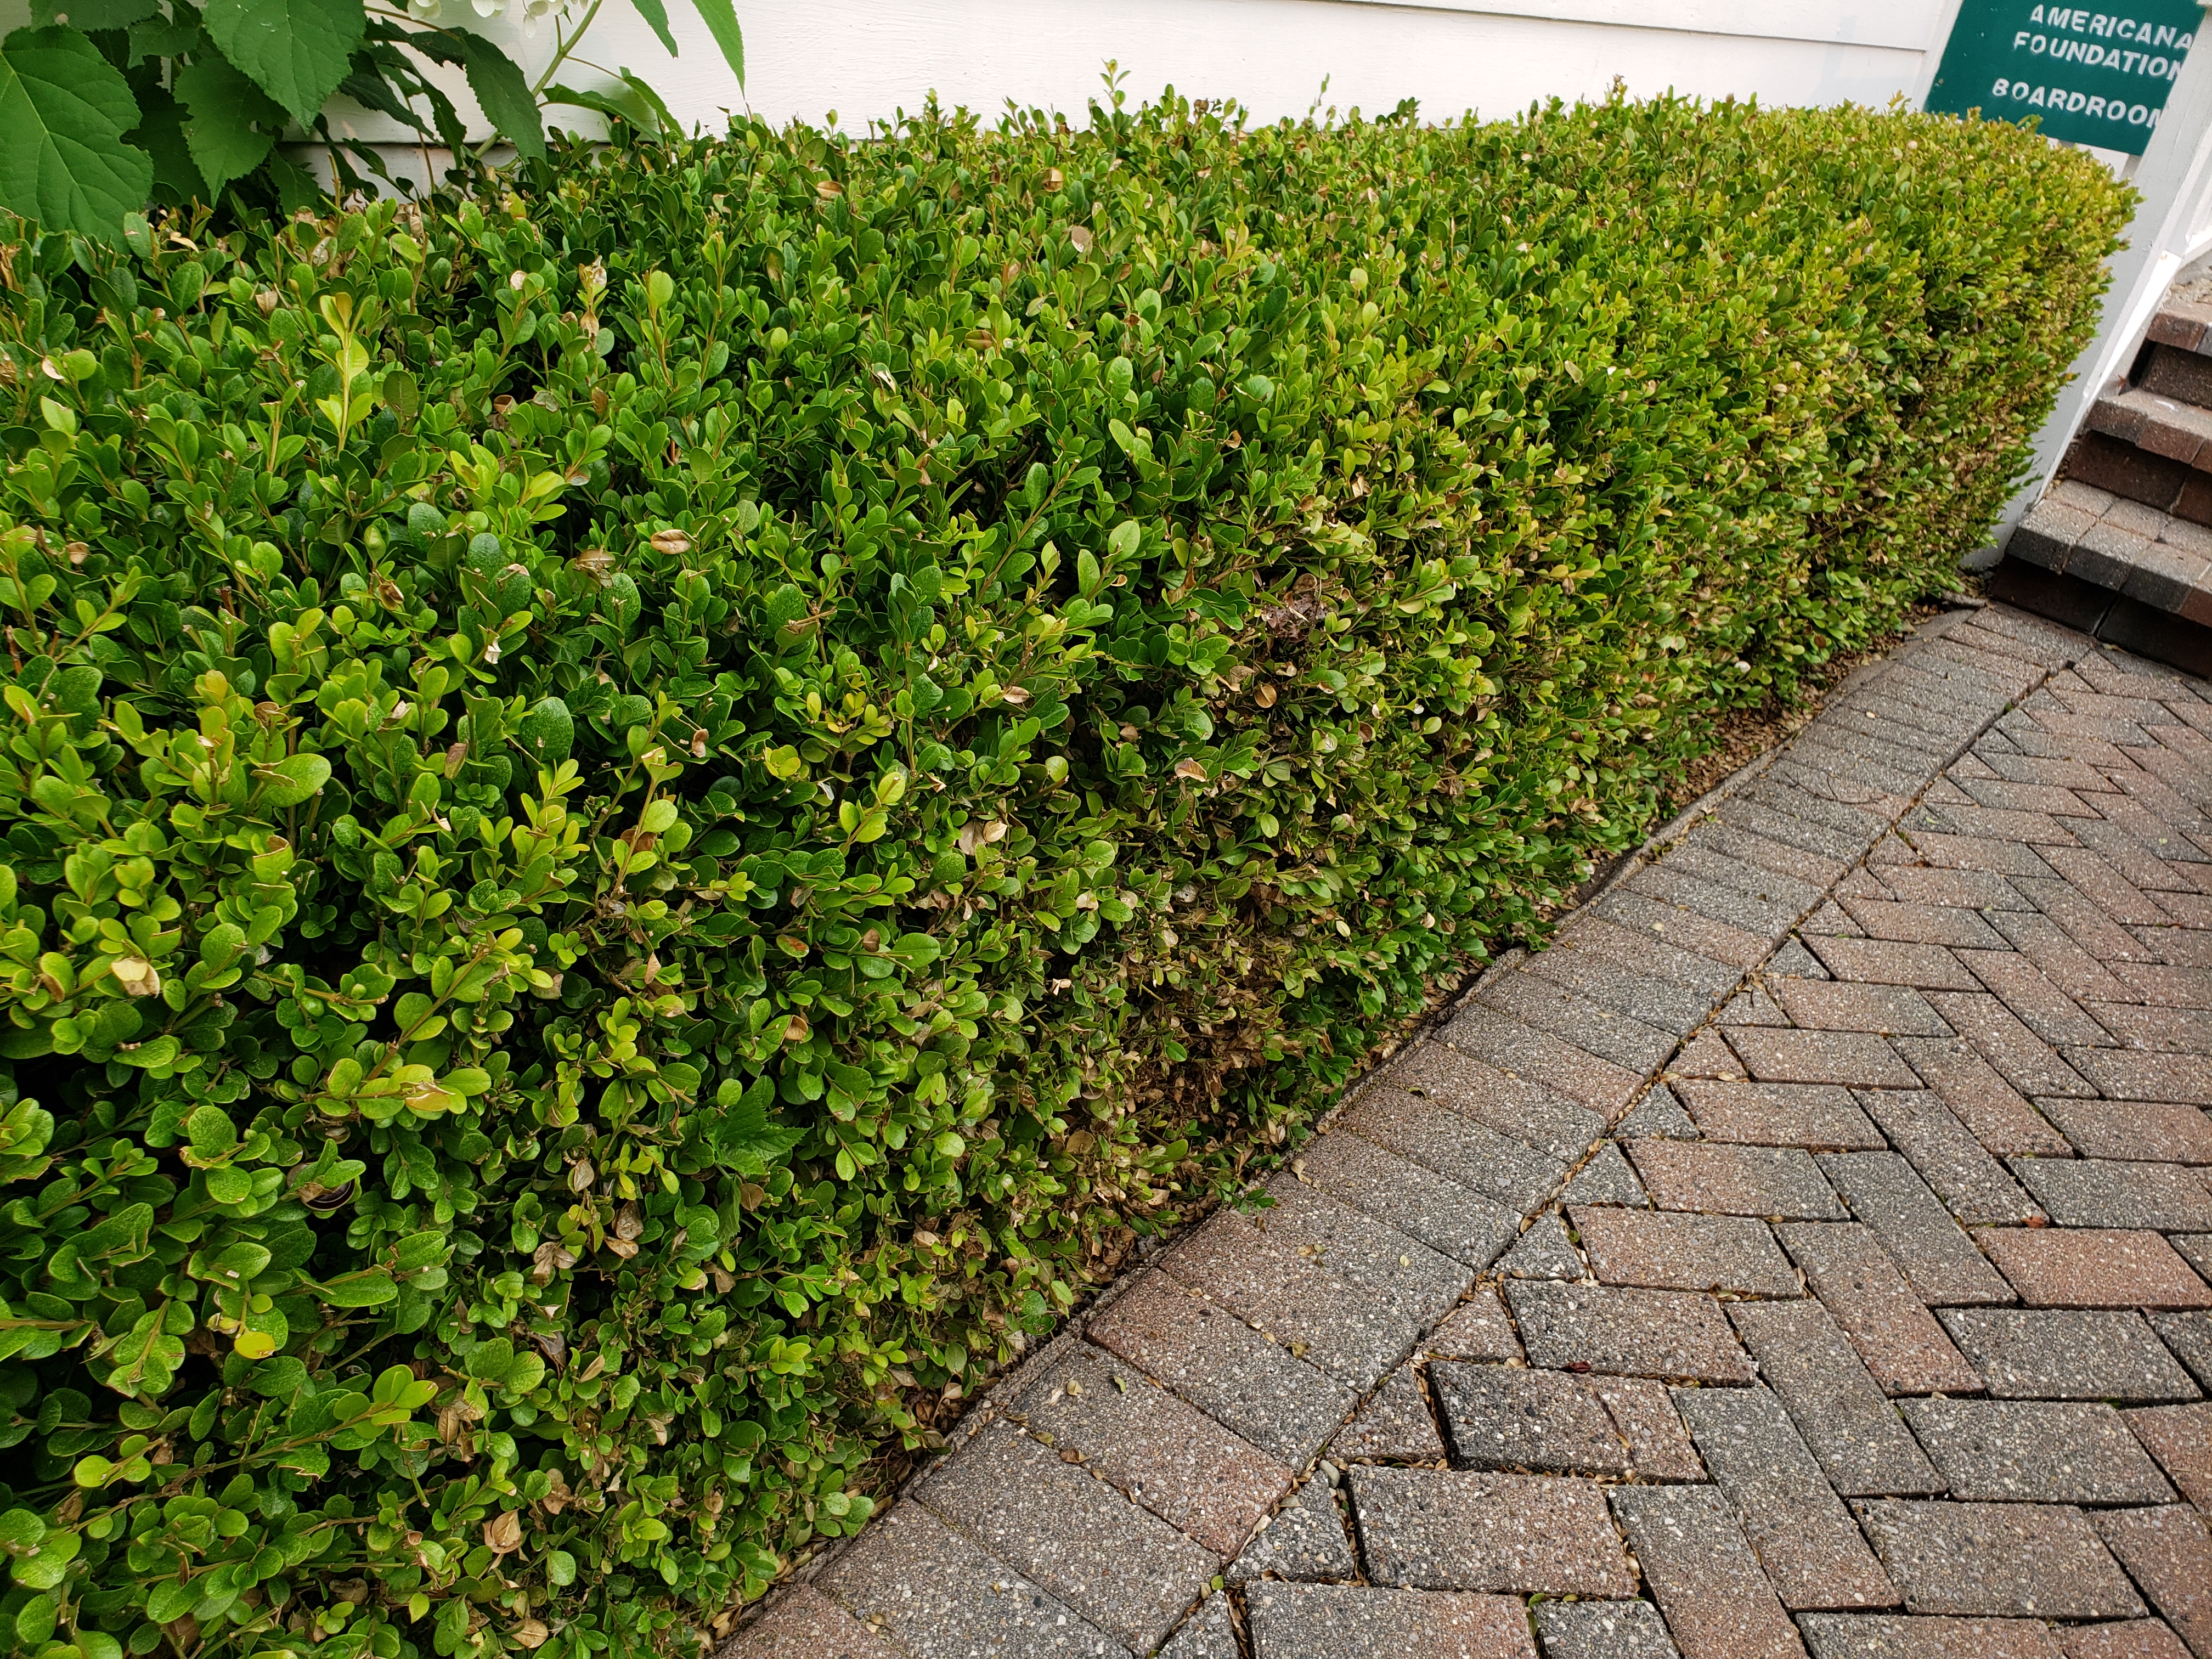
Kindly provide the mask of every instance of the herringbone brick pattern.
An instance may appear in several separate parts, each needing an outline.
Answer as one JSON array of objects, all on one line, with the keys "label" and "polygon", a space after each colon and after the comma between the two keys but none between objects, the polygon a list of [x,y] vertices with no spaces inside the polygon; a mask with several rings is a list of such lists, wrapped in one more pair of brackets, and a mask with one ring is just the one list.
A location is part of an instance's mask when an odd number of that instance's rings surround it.
[{"label": "herringbone brick pattern", "polygon": [[999,1386],[891,1511],[739,1633],[735,1656],[1173,1656],[1173,1659],[2212,1659],[2212,688],[1999,608],[1942,619],[1838,693],[1806,732],[1565,925],[1547,951],[1503,962],[1445,1022],[1363,1085],[1255,1209],[1218,1213],[1134,1273],[1082,1322]]}]

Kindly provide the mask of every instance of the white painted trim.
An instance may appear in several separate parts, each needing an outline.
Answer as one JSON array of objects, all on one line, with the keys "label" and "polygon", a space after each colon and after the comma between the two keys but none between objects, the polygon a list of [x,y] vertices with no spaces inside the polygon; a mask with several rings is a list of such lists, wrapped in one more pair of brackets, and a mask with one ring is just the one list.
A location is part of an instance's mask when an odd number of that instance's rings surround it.
[{"label": "white painted trim", "polygon": [[2128,244],[2109,261],[2113,277],[2103,308],[2104,325],[2070,366],[2070,380],[2034,443],[2029,482],[2008,503],[1989,544],[1965,562],[1970,568],[1986,568],[1996,563],[2014,528],[2045,491],[2094,402],[2114,378],[2126,371],[2142,343],[2150,321],[2174,276],[2196,256],[2212,246],[2212,49],[2196,49],[2188,55],[2132,181],[2144,198],[2127,232]]}]

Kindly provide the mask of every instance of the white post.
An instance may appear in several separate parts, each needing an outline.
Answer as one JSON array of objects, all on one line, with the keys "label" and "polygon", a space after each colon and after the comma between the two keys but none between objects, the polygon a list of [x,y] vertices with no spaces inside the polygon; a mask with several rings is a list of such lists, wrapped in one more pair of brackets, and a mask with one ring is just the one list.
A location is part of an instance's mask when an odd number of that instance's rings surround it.
[{"label": "white post", "polygon": [[2008,502],[1989,545],[1963,561],[1969,569],[1996,565],[2012,532],[2045,489],[2094,401],[2114,377],[2125,372],[2143,342],[2150,320],[2178,270],[2206,250],[2203,230],[2208,185],[2212,185],[2212,49],[2203,45],[2203,28],[2189,52],[2132,181],[2143,198],[2128,231],[2128,244],[2109,260],[2113,280],[2104,301],[2102,325],[2071,365],[2069,380],[2034,442],[2030,482]]}]

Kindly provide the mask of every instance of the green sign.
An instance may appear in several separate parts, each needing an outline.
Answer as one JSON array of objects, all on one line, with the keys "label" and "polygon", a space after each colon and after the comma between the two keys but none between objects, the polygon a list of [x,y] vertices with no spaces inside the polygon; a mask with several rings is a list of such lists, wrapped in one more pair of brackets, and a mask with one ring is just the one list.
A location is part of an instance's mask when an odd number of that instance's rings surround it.
[{"label": "green sign", "polygon": [[2052,138],[2142,155],[2204,14],[2195,0],[2124,0],[2124,11],[2103,11],[2017,0],[1964,0],[1925,105],[1929,111],[1959,113],[1978,109],[1984,118],[2011,120],[2040,118],[2040,130]]}]

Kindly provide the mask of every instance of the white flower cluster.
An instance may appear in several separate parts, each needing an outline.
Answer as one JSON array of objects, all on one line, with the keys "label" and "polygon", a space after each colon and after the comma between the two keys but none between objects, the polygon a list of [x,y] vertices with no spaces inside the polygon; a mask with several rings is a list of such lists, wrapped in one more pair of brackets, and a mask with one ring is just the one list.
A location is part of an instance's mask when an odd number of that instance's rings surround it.
[{"label": "white flower cluster", "polygon": [[[551,16],[566,22],[572,15],[579,0],[468,0],[471,8],[479,18],[489,20],[506,15],[511,8],[520,14],[526,34],[534,36],[538,23]],[[444,15],[445,0],[406,0],[408,12],[414,20],[427,24],[437,24]]]}]

